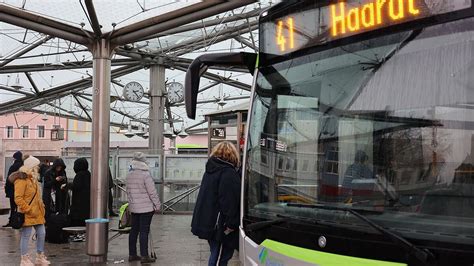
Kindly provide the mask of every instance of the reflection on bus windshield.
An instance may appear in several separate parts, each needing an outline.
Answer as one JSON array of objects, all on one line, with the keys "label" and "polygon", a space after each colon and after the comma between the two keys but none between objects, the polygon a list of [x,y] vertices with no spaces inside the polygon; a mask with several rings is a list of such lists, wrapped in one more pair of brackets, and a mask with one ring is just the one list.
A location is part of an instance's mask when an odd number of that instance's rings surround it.
[{"label": "reflection on bus windshield", "polygon": [[[333,204],[384,211],[384,215],[406,215],[402,227],[428,216],[435,220],[474,218],[474,104],[474,80],[471,75],[474,65],[472,58],[474,35],[472,31],[472,19],[430,27],[420,32],[399,33],[303,56],[261,69],[257,81],[257,93],[255,97],[249,135],[247,163],[247,215],[267,215],[279,211],[284,203]],[[290,206],[285,211],[292,211]]]}]

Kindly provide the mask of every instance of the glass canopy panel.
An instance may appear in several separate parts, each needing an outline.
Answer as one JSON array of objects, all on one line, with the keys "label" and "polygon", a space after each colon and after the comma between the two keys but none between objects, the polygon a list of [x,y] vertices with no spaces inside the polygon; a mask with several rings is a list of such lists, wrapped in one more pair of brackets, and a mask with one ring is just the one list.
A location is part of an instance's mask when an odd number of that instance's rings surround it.
[{"label": "glass canopy panel", "polygon": [[[67,69],[59,63],[79,65],[90,63],[91,55],[84,46],[70,43],[61,39],[51,38],[39,46],[10,62],[4,67],[0,67],[0,106],[5,103],[23,98],[35,92],[23,70],[2,72],[11,67],[28,67],[33,64],[39,66],[37,69],[30,69],[30,76],[39,91],[49,91],[59,86],[90,78],[92,71],[91,65],[73,69]],[[143,52],[152,56],[165,55],[168,60],[177,60],[173,53],[158,53],[159,47],[175,46],[194,40],[207,40],[206,45],[198,47],[186,46],[172,52],[179,52],[178,57],[192,59],[206,52],[236,52],[241,51],[254,52],[251,48],[246,47],[232,37],[220,42],[213,41],[208,35],[248,23],[245,17],[228,22],[216,24],[148,40],[148,46],[142,48]],[[116,29],[174,10],[195,4],[201,1],[165,1],[161,0],[151,1],[146,0],[126,1],[96,0],[94,6],[103,32],[112,31],[111,23],[117,23]],[[132,81],[140,82],[147,92],[149,85],[149,71],[145,68],[133,73],[115,78],[111,86],[111,109],[111,123],[127,124],[132,116],[146,122],[148,115],[148,99],[143,98],[139,104],[124,101],[122,85]],[[58,0],[44,1],[0,0],[0,3],[4,3],[20,8],[24,5],[25,10],[39,14],[69,25],[80,27],[80,23],[84,22],[86,30],[93,31],[81,5],[85,1],[71,1],[65,2]],[[58,113],[62,116],[75,115],[87,119],[86,111],[91,114],[92,89],[88,87],[79,87],[40,102],[36,100],[22,106],[27,111]],[[184,119],[188,127],[203,119],[203,114],[217,110],[219,99],[223,96],[228,107],[247,100],[249,93],[225,84],[219,84],[199,94],[198,115],[196,121],[188,121],[183,103],[172,105],[171,110],[172,116]],[[20,50],[24,49],[45,36],[36,32],[0,22],[0,65]],[[196,24],[248,13],[259,7],[266,8],[271,2],[266,0],[243,8],[230,11],[185,25]],[[252,82],[250,75],[237,72],[218,70],[209,70],[209,72],[247,84]],[[184,82],[185,71],[169,68],[165,72],[168,81]],[[239,34],[250,43],[254,42],[258,45],[257,31],[253,32],[253,41],[249,33],[243,31]],[[112,70],[124,66],[115,64],[116,60],[135,60],[118,54],[114,54]],[[209,86],[217,81],[202,78],[201,87]],[[17,77],[23,88],[16,90],[11,89]],[[70,93],[74,91],[84,108],[80,106],[77,100]],[[134,44],[135,49],[147,43],[143,41]],[[193,129],[204,128],[208,125],[204,124]],[[248,20],[255,21],[257,17],[253,16]]]},{"label": "glass canopy panel", "polygon": [[[136,1],[116,0],[103,0],[99,1],[94,1],[94,6],[100,25],[102,25],[102,31],[107,32],[113,30],[112,22],[116,24],[116,29],[156,16],[164,14],[168,12],[201,2],[194,0],[177,0],[173,1],[153,0],[140,0]],[[1,2],[17,7],[24,7],[25,10],[47,16],[51,18],[73,26],[78,26],[82,23],[85,23],[85,29],[92,31],[88,18],[85,11],[86,7],[84,1],[68,1],[66,5],[64,1],[57,0],[47,1],[32,1],[4,0]]]}]

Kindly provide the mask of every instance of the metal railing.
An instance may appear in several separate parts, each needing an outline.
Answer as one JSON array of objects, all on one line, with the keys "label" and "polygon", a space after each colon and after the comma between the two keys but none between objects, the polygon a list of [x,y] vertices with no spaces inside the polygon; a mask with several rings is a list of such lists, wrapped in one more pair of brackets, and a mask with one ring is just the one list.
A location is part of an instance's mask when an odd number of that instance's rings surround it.
[{"label": "metal railing", "polygon": [[[147,156],[151,174],[162,202],[162,212],[183,212],[188,213],[193,211],[194,206],[202,176],[205,170],[205,165],[208,158],[206,155],[195,154],[179,155],[165,155],[162,158],[160,155],[148,153]],[[123,154],[118,152],[109,155],[109,165],[113,178],[114,185],[113,194],[113,205],[114,209],[118,209],[122,204],[127,202],[126,185],[125,178],[128,173],[133,154]],[[79,155],[71,155],[62,157],[67,166],[72,166],[75,160],[81,157],[85,157],[90,163],[91,159],[91,155],[86,153]],[[67,167],[68,174],[69,178],[73,178],[75,173],[71,171],[73,167]]]},{"label": "metal railing", "polygon": [[[180,211],[175,209],[172,207],[183,201],[188,197],[192,195],[195,192],[199,190],[200,186],[201,185],[196,185],[177,195],[163,202],[161,207],[162,213],[171,212],[177,212]],[[126,188],[124,185],[117,183],[119,182],[114,182],[115,191],[114,196],[114,201],[115,203],[119,202],[122,203],[127,202],[126,193]],[[116,192],[121,192],[119,193]]]},{"label": "metal railing", "polygon": [[199,190],[200,186],[201,185],[197,185],[173,197],[162,203],[163,207],[162,206],[162,211],[163,213],[167,211],[168,210],[170,210],[174,212],[177,211],[171,207],[178,203],[185,199],[185,198],[190,196],[193,193],[198,190]]}]

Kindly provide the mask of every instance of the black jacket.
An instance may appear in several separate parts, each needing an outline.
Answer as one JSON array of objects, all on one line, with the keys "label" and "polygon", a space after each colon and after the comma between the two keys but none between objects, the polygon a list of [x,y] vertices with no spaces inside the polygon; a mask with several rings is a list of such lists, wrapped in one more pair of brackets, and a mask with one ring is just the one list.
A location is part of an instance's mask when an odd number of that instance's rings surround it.
[{"label": "black jacket", "polygon": [[[49,170],[45,173],[44,180],[43,200],[46,207],[46,214],[48,217],[50,212],[57,212],[66,213],[68,205],[66,201],[67,201],[67,189],[61,189],[62,184],[67,184],[67,178],[60,181],[56,181],[56,177],[61,176],[66,177],[66,173],[65,170],[66,166],[62,159],[59,158],[54,160],[53,164]],[[51,204],[52,201],[51,196],[51,191],[56,191],[56,204],[53,209],[53,207]],[[63,170],[59,172],[56,172],[56,166],[62,166]]]},{"label": "black jacket", "polygon": [[108,169],[108,186],[109,190],[115,187],[114,186],[114,185],[112,176],[110,166]]},{"label": "black jacket", "polygon": [[[66,173],[65,170],[66,166],[63,160],[59,158],[54,160],[53,164],[49,170],[45,172],[44,181],[44,190],[46,191],[50,191],[51,193],[51,190],[59,191],[62,184],[66,184],[67,180],[65,179],[59,182],[55,179],[57,178],[55,177],[62,176],[66,177]],[[62,166],[63,170],[58,173],[57,171],[56,173],[56,167],[58,166]]]},{"label": "black jacket", "polygon": [[[239,171],[231,164],[215,157],[211,157],[206,164],[206,171],[202,180],[200,189],[194,210],[191,227],[192,233],[202,239],[216,239],[216,235],[223,234],[220,232],[216,232],[216,224],[218,224],[221,232],[227,227],[236,230],[231,234],[236,234],[240,223],[240,180]],[[232,246],[238,245],[238,237],[236,243],[232,239]],[[226,242],[225,238],[221,241]]]},{"label": "black jacket", "polygon": [[42,163],[40,166],[39,172],[40,176],[40,180],[39,180],[42,184],[44,180],[44,177],[46,173],[49,169],[49,165]]},{"label": "black jacket", "polygon": [[21,160],[16,160],[16,158],[14,162],[10,167],[6,178],[5,187],[5,191],[6,197],[11,198],[15,197],[14,196],[14,187],[13,183],[10,182],[8,177],[13,173],[19,170],[22,165],[23,167],[23,161]]},{"label": "black jacket", "polygon": [[74,170],[76,174],[73,181],[72,186],[72,198],[70,210],[70,214],[71,220],[79,222],[85,224],[85,220],[89,219],[90,213],[90,196],[91,174],[88,170],[88,161],[84,158],[80,158],[74,161]]}]

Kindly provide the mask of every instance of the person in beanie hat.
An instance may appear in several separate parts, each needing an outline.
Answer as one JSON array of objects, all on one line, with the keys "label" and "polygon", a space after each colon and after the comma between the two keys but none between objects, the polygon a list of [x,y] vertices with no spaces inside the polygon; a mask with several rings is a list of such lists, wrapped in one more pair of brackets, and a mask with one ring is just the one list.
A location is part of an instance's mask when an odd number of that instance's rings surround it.
[{"label": "person in beanie hat", "polygon": [[[25,159],[22,167],[16,172],[9,176],[10,182],[14,183],[15,191],[15,203],[17,204],[19,212],[24,213],[25,217],[24,223],[21,229],[20,247],[21,257],[21,265],[47,265],[50,263],[44,254],[45,232],[45,209],[41,197],[40,186],[38,182],[40,160],[32,156]],[[37,252],[35,264],[32,262],[28,253],[28,247],[33,228],[35,228]]]},{"label": "person in beanie hat", "polygon": [[17,151],[13,154],[13,158],[16,160],[23,161],[23,155],[21,151]]},{"label": "person in beanie hat", "polygon": [[29,171],[27,170],[32,170],[35,168],[33,167],[39,166],[40,162],[36,157],[29,155],[28,156],[24,158],[23,166],[24,166],[23,170]]},{"label": "person in beanie hat", "polygon": [[7,198],[9,198],[10,206],[10,213],[9,222],[5,225],[2,227],[10,227],[10,222],[12,215],[16,210],[17,207],[14,200],[14,184],[9,181],[8,178],[12,173],[18,171],[23,164],[22,154],[21,151],[18,151],[13,154],[14,162],[9,168],[5,184],[5,193]]},{"label": "person in beanie hat", "polygon": [[[155,186],[154,182],[150,174],[145,155],[140,152],[136,152],[131,163],[131,169],[127,176],[126,181],[127,194],[129,202],[129,209],[131,213],[131,230],[129,236],[129,261],[140,261],[143,263],[151,263],[155,261],[155,259],[150,257],[148,251],[148,237],[153,214],[159,211],[161,205]],[[138,235],[140,239],[140,256],[138,256],[136,247]]]}]

